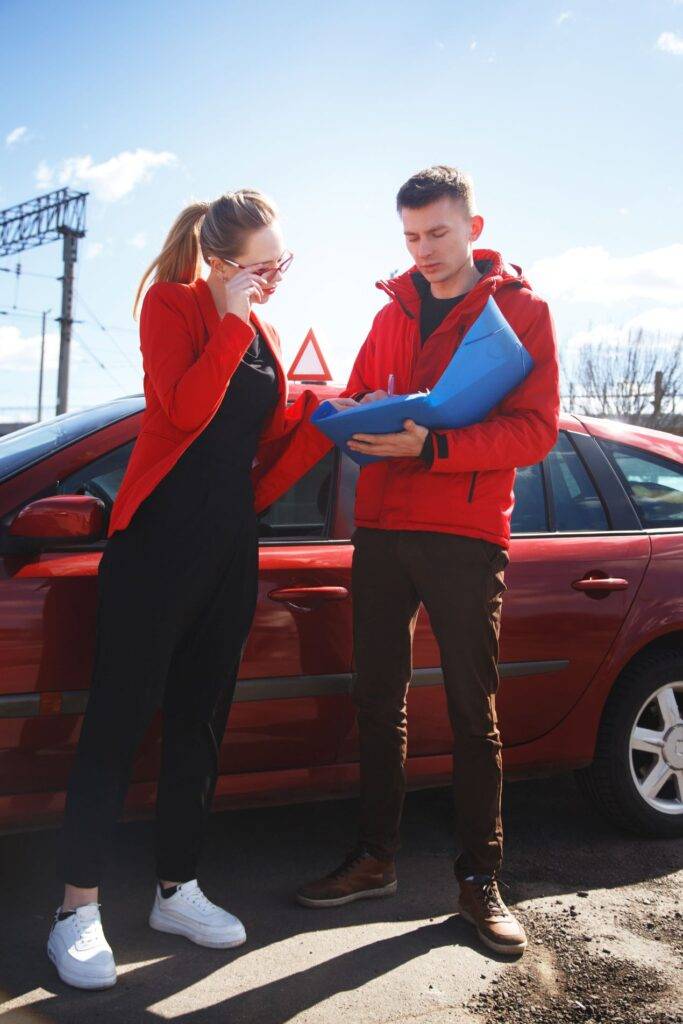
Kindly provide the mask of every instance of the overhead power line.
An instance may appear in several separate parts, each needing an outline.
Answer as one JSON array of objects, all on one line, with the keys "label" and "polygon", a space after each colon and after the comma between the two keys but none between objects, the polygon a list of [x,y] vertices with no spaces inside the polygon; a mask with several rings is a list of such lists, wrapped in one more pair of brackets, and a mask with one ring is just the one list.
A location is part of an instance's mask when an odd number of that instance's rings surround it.
[{"label": "overhead power line", "polygon": [[94,361],[112,380],[123,392],[125,390],[119,381],[111,372],[107,366],[90,348],[83,340],[78,332],[74,330],[73,334],[79,344],[91,357]]},{"label": "overhead power line", "polygon": [[139,368],[134,364],[127,354],[110,332],[108,328],[100,321],[96,315],[83,298],[79,290],[76,288],[77,301],[82,304],[93,319],[102,332],[106,334],[110,340],[132,369],[138,371]]},{"label": "overhead power line", "polygon": [[62,279],[58,276],[38,273],[23,270],[23,269],[19,263],[16,268],[4,267],[0,266],[0,272],[8,273],[20,277],[25,276],[50,280],[55,281]]}]

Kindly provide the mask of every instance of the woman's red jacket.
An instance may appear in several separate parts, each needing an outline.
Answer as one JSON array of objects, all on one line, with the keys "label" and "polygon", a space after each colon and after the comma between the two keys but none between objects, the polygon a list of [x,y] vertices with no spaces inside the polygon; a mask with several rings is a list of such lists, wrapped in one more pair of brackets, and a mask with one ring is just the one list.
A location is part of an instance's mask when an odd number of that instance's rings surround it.
[{"label": "woman's red jacket", "polygon": [[319,403],[312,391],[305,391],[294,404],[287,406],[288,382],[281,358],[278,332],[252,314],[249,325],[231,312],[220,318],[207,282],[200,278],[190,284],[156,282],[147,290],[141,311],[140,334],[146,403],[141,428],[111,513],[109,535],[126,527],[141,502],[148,496],[213,417],[221,403],[232,376],[258,329],[272,351],[276,366],[279,391],[277,405],[264,426],[252,472],[256,511],[261,511],[283,494],[331,448],[331,442],[310,423],[310,416]]}]

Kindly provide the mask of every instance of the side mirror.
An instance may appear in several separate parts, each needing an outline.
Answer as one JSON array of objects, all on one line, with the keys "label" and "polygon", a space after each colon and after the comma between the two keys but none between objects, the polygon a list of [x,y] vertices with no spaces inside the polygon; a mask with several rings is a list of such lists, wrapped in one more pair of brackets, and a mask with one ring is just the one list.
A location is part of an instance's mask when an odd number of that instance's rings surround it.
[{"label": "side mirror", "polygon": [[41,499],[32,502],[19,511],[9,527],[8,535],[15,538],[68,541],[101,540],[104,531],[105,513],[105,505],[99,498],[83,495],[60,495]]}]

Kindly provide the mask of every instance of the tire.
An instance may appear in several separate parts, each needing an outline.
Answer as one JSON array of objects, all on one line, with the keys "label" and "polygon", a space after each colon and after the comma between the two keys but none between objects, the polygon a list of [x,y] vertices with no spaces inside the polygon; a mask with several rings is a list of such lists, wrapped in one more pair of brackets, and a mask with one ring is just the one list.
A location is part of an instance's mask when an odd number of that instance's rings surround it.
[{"label": "tire", "polygon": [[[599,728],[595,758],[592,764],[575,772],[579,788],[605,817],[619,828],[641,835],[670,838],[683,836],[683,675],[683,653],[673,650],[662,650],[648,653],[631,663],[621,674],[606,703]],[[660,775],[649,775],[656,768],[664,781],[658,789]],[[638,739],[631,735],[637,723],[639,727]]]}]

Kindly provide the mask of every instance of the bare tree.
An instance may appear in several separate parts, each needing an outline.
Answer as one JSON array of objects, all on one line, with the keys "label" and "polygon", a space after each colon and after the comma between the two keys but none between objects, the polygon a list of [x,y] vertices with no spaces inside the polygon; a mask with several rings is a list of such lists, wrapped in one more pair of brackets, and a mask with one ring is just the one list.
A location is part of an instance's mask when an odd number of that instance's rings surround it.
[{"label": "bare tree", "polygon": [[630,332],[626,343],[618,345],[602,342],[588,344],[582,347],[576,361],[575,372],[569,380],[570,392],[578,412],[589,415],[616,419],[659,429],[671,430],[683,422],[683,400],[681,384],[681,372],[683,361],[683,337],[676,342],[665,344],[641,331]]}]

